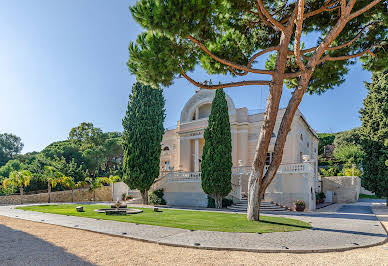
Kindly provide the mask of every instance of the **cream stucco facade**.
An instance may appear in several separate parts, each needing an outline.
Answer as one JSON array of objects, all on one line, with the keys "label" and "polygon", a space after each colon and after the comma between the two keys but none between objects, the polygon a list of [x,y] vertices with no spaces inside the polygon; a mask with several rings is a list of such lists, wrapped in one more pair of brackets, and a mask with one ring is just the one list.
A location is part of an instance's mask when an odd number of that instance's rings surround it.
[{"label": "cream stucco facade", "polygon": [[[200,182],[201,160],[204,143],[203,134],[207,124],[215,91],[202,89],[196,92],[184,106],[176,128],[165,132],[162,142],[162,150],[160,164],[161,176],[153,188],[163,187],[168,205],[207,206],[207,197],[202,190]],[[302,113],[298,110],[294,118],[285,146],[281,166],[275,179],[267,190],[264,200],[270,200],[283,205],[289,206],[298,199],[304,199],[308,209],[315,209],[315,194],[318,184],[317,164],[318,138],[307,122]],[[264,117],[263,113],[249,114],[247,108],[236,108],[231,98],[227,94],[227,98],[232,138],[232,149],[233,171],[232,179],[233,189],[230,195],[235,201],[241,200],[246,193],[249,168],[253,159],[259,132]],[[277,132],[285,109],[280,109],[267,156],[267,164],[271,159]]]}]

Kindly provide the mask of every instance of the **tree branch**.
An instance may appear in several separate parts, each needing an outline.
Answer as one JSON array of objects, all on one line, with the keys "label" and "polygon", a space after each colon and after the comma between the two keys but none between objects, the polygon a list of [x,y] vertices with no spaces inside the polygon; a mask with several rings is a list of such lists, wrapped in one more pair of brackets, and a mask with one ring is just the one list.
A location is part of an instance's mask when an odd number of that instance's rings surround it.
[{"label": "tree branch", "polygon": [[331,51],[341,49],[350,46],[354,41],[360,37],[364,30],[368,28],[373,25],[380,24],[381,24],[381,21],[376,21],[368,24],[361,29],[353,39],[343,44],[333,47],[329,47],[328,46],[327,51]]},{"label": "tree branch", "polygon": [[[247,65],[248,68],[250,68],[256,58],[264,54],[272,51],[280,49],[279,48],[279,46],[272,46],[274,47],[270,47],[255,54],[249,59],[249,61]],[[244,76],[248,74],[247,70],[242,73],[240,73],[236,71],[231,67],[229,65],[228,69],[233,73],[236,75],[240,76]]]},{"label": "tree branch", "polygon": [[248,63],[247,67],[250,67],[256,58],[264,54],[275,50],[279,50],[279,46],[272,46],[274,47],[270,47],[255,54],[250,58]]},{"label": "tree branch", "polygon": [[332,3],[331,4],[332,0],[327,0],[322,7],[316,10],[309,12],[305,13],[303,18],[306,19],[308,18],[316,15],[326,11],[329,12],[337,9],[341,6],[334,6],[340,1],[335,1]]},{"label": "tree branch", "polygon": [[328,55],[327,55],[320,60],[318,64],[319,64],[325,61],[338,61],[345,60],[353,58],[362,56],[367,53],[371,54],[372,53],[373,55],[372,49],[376,47],[382,46],[382,44],[377,44],[379,45],[375,45],[366,50],[356,54],[343,56],[332,57]]},{"label": "tree branch", "polygon": [[204,45],[193,37],[189,35],[188,38],[193,42],[199,46],[202,50],[212,58],[218,62],[225,65],[233,68],[236,69],[248,72],[260,74],[264,74],[273,75],[273,71],[257,69],[252,69],[252,68],[237,64],[225,59],[220,58],[209,51],[205,45]]},{"label": "tree branch", "polygon": [[225,84],[211,85],[203,84],[194,80],[187,75],[183,70],[183,69],[180,64],[179,67],[181,71],[181,74],[191,83],[196,86],[200,88],[209,89],[220,89],[228,87],[236,87],[250,85],[268,85],[272,82],[269,81],[261,80],[243,81],[239,82],[223,83]]},{"label": "tree branch", "polygon": [[285,27],[279,22],[274,19],[269,13],[266,9],[262,1],[263,0],[257,0],[256,3],[259,12],[260,11],[261,11],[263,15],[264,15],[266,19],[264,20],[268,20],[272,25],[272,28],[277,31],[280,31],[285,32]]},{"label": "tree branch", "polygon": [[303,29],[303,23],[304,7],[305,3],[304,0],[298,0],[297,3],[297,10],[296,25],[294,49],[294,53],[296,61],[297,64],[302,71],[306,70],[305,69],[305,66],[301,59],[300,44],[302,31]]},{"label": "tree branch", "polygon": [[[363,8],[349,15],[348,20],[348,21],[364,13],[376,5],[383,0],[375,0],[373,1]],[[349,7],[350,8],[349,13],[351,10],[351,8]],[[351,7],[353,7],[352,5]],[[354,3],[353,4],[354,6]]]}]

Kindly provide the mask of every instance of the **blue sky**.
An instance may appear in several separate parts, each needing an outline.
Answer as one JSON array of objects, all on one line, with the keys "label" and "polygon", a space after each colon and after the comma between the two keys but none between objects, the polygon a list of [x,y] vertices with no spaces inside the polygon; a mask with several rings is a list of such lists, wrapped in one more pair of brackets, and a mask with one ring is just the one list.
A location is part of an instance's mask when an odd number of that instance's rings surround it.
[{"label": "blue sky", "polygon": [[[133,20],[128,8],[136,0],[117,0],[113,1],[99,0],[2,0],[0,15],[0,133],[8,132],[20,136],[25,146],[23,152],[38,151],[54,141],[66,139],[71,128],[84,121],[90,122],[106,131],[122,131],[121,121],[125,113],[130,90],[136,78],[127,71],[128,45],[131,40],[135,40],[141,29]],[[358,112],[367,93],[363,82],[370,80],[371,74],[361,68],[360,63],[352,67],[345,84],[320,96],[305,96],[301,104],[300,108],[313,128],[320,132],[334,132],[346,130],[360,125]],[[178,79],[174,84],[164,90],[166,101],[166,127],[175,125],[184,104],[193,94],[196,88],[183,79]],[[266,88],[256,86],[225,89],[239,107],[248,107],[248,109],[260,109],[265,107]],[[199,80],[209,79],[208,75],[199,69],[191,75]],[[290,96],[286,90],[281,104],[285,105]],[[228,80],[228,77],[216,77],[212,80]]]}]

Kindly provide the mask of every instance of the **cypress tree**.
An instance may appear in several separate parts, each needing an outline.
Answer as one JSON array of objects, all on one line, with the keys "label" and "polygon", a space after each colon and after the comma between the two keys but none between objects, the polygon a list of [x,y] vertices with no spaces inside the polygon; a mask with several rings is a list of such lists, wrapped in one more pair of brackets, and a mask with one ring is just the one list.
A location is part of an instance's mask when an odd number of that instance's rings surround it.
[{"label": "cypress tree", "polygon": [[205,193],[211,196],[215,201],[216,208],[222,208],[222,199],[229,194],[232,189],[231,180],[232,156],[232,150],[230,124],[227,103],[224,91],[221,89],[216,91],[215,97],[212,103],[211,113],[208,122],[208,126],[204,133],[205,144],[203,149],[202,164],[202,187]]},{"label": "cypress tree", "polygon": [[148,204],[148,191],[152,184],[159,174],[159,168],[161,148],[161,143],[164,132],[163,124],[165,116],[165,108],[164,110],[165,101],[161,89],[151,87],[137,82],[132,89],[132,93],[129,97],[128,109],[122,123],[124,128],[123,141],[124,150],[123,161],[123,181],[132,189],[138,189],[141,193],[144,204]]},{"label": "cypress tree", "polygon": [[365,156],[362,162],[363,169],[362,182],[362,186],[373,192],[378,196],[387,198],[387,207],[388,205],[388,167],[387,163],[388,159],[388,71],[385,72],[373,74],[372,83],[366,83],[366,86],[369,92],[363,103],[365,107],[360,110],[362,125],[360,131],[362,137],[361,142],[362,147],[365,153]]}]

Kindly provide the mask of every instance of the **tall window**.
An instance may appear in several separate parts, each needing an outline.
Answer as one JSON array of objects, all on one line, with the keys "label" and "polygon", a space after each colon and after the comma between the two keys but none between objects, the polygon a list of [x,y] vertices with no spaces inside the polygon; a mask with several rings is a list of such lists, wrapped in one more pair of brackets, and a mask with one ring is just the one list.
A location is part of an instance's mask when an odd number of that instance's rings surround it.
[{"label": "tall window", "polygon": [[169,161],[165,161],[164,164],[164,171],[169,171],[170,169],[170,162]]}]

